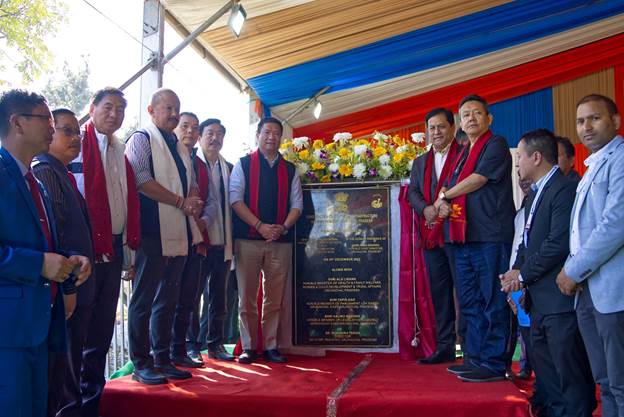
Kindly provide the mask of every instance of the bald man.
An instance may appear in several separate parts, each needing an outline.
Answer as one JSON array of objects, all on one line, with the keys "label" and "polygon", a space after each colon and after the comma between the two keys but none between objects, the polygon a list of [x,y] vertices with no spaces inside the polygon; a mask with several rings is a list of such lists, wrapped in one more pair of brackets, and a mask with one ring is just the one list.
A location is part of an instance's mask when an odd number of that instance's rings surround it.
[{"label": "bald man", "polygon": [[134,288],[129,308],[129,338],[130,356],[135,368],[133,379],[144,384],[153,385],[166,383],[170,379],[186,379],[192,377],[189,372],[175,367],[171,362],[169,352],[172,334],[172,324],[174,311],[179,295],[180,281],[190,248],[201,241],[201,235],[194,218],[201,214],[203,204],[200,198],[189,152],[185,145],[176,138],[174,131],[180,119],[180,100],[171,89],[159,89],[153,95],[147,109],[151,119],[144,127],[133,134],[127,143],[126,154],[135,173],[137,186],[140,193],[141,221],[141,245],[137,254]]}]

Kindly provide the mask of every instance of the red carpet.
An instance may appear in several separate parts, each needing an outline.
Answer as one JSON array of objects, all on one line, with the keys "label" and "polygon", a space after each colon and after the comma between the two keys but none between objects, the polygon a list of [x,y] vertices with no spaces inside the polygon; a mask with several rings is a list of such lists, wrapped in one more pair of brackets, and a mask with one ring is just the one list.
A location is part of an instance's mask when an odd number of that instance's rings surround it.
[{"label": "red carpet", "polygon": [[421,366],[412,361],[401,361],[397,355],[341,353],[332,352],[325,358],[289,356],[289,363],[276,365],[263,362],[247,365],[209,360],[207,368],[193,371],[194,378],[165,385],[148,387],[125,377],[111,381],[106,387],[101,406],[101,417],[134,417],[139,416],[162,417],[234,417],[238,416],[305,417],[334,415],[342,417],[429,416],[452,417],[459,416],[482,417],[492,416],[519,417],[529,416],[528,402],[525,395],[511,382],[479,384],[463,383],[446,371],[444,366]]}]

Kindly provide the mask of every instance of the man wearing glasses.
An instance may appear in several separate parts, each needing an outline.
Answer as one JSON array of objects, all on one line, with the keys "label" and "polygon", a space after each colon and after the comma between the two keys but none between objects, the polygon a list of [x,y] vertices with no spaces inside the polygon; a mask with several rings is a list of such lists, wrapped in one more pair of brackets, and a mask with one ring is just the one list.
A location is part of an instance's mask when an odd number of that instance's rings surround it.
[{"label": "man wearing glasses", "polygon": [[0,373],[5,381],[0,387],[0,416],[45,416],[48,390],[47,375],[48,350],[59,352],[66,350],[63,299],[58,284],[65,282],[74,269],[78,286],[90,273],[89,267],[74,256],[68,258],[54,252],[57,243],[52,209],[47,194],[34,177],[29,167],[34,155],[48,151],[54,131],[51,114],[43,96],[20,90],[10,90],[0,96],[0,188],[3,194],[0,200],[0,317]]},{"label": "man wearing glasses", "polygon": [[[67,109],[55,109],[53,113],[55,132],[48,152],[37,155],[33,161],[32,166],[36,177],[43,183],[51,198],[58,239],[57,250],[67,254],[79,254],[90,265],[93,259],[93,248],[86,205],[75,184],[75,180],[67,168],[70,162],[75,159],[80,152],[81,139],[78,121],[74,113]],[[89,279],[76,293],[66,294],[64,298],[69,344],[69,365],[64,356],[50,354],[48,367],[50,384],[48,410],[50,415],[55,415],[60,404],[67,402],[68,398],[61,399],[63,392],[74,401],[80,400],[80,374],[83,346],[88,328],[94,289],[94,280]]]}]

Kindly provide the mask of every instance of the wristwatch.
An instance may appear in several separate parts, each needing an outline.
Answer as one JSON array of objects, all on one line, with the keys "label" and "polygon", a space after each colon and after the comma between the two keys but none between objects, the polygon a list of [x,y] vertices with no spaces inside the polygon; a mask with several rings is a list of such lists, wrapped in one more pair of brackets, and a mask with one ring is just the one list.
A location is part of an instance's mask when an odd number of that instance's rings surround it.
[{"label": "wristwatch", "polygon": [[282,233],[282,235],[286,235],[288,233],[289,229],[285,223],[283,224],[282,225],[283,229],[284,229]]},{"label": "wristwatch", "polygon": [[444,191],[440,191],[438,195],[438,199],[445,200],[446,202],[446,196]]}]

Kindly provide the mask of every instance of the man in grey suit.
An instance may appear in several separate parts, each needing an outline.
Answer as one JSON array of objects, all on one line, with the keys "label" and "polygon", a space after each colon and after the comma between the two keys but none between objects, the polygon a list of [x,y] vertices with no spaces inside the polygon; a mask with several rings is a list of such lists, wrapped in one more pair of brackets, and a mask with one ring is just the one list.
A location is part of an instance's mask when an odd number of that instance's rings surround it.
[{"label": "man in grey suit", "polygon": [[593,153],[584,161],[588,169],[578,186],[571,217],[570,238],[570,254],[556,281],[561,292],[568,295],[577,293],[577,304],[576,309],[579,327],[588,353],[594,379],[601,386],[602,417],[624,417],[624,325],[624,216],[624,211],[621,206],[624,202],[624,138],[616,133],[622,121],[615,104],[610,98],[595,94],[582,98],[577,105],[576,127],[579,138]]}]

